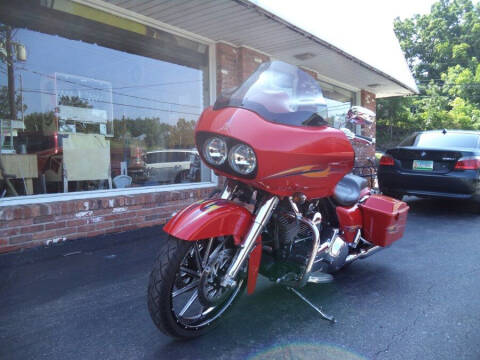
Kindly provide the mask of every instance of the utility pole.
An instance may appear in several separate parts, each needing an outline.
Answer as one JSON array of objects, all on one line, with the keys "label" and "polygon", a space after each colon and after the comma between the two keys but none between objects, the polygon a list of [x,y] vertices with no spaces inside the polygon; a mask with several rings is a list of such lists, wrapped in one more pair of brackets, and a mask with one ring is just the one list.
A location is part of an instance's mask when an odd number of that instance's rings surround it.
[{"label": "utility pole", "polygon": [[17,119],[15,88],[14,68],[13,53],[11,38],[11,28],[7,26],[6,33],[6,44],[7,64],[8,86],[8,94],[10,109],[10,119],[13,120]]},{"label": "utility pole", "polygon": [[20,72],[19,76],[20,84],[20,91],[21,107],[20,112],[21,110],[21,116],[22,124],[24,128],[23,130],[25,130],[24,110],[24,106],[23,91],[23,82],[22,75]]}]

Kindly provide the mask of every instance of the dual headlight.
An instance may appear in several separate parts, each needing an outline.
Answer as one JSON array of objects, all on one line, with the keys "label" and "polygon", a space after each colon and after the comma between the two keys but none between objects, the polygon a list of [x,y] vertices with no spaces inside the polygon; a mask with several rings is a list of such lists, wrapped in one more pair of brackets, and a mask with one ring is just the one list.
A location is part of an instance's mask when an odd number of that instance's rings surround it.
[{"label": "dual headlight", "polygon": [[215,166],[222,166],[227,160],[232,169],[242,175],[249,175],[255,170],[257,161],[255,154],[252,148],[245,144],[235,144],[228,152],[228,147],[226,141],[219,137],[213,137],[206,140],[203,147],[203,154],[207,162]]}]

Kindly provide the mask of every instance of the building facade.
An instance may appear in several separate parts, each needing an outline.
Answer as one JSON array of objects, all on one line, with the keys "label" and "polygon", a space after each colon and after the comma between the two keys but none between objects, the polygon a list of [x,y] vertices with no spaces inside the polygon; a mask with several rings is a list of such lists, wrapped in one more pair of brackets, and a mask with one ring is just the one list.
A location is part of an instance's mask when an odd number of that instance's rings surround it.
[{"label": "building facade", "polygon": [[[335,127],[349,126],[343,119],[350,106],[360,105],[375,111],[377,96],[405,95],[415,91],[394,78],[394,74],[386,74],[257,6],[245,0],[194,1],[133,1],[119,0],[103,1],[35,0],[35,1],[0,1],[0,31],[2,51],[0,67],[0,135],[1,140],[0,169],[0,253],[31,247],[162,224],[177,210],[208,195],[222,181],[201,163],[195,148],[193,134],[195,123],[202,110],[213,103],[217,94],[240,85],[263,62],[278,59],[298,65],[313,76],[321,84],[328,107],[328,121]],[[359,165],[374,157],[374,146],[355,146]],[[375,138],[375,125],[351,127],[351,131]]]}]

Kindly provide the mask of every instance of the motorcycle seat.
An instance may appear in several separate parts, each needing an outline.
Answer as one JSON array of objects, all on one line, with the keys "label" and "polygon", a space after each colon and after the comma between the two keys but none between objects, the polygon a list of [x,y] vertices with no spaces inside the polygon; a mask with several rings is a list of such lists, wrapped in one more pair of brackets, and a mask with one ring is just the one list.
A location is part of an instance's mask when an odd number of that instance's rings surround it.
[{"label": "motorcycle seat", "polygon": [[335,188],[333,197],[335,201],[338,205],[345,206],[352,206],[359,200],[361,191],[368,186],[368,182],[365,178],[351,174],[347,174],[338,182]]}]

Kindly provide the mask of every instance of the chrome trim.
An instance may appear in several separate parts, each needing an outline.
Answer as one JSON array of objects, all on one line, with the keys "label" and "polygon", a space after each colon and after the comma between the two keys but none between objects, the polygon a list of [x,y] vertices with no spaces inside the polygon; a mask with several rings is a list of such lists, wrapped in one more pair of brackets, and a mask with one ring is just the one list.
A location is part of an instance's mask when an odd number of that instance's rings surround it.
[{"label": "chrome trim", "polygon": [[237,189],[237,185],[236,184],[232,185],[232,184],[228,182],[225,187],[221,195],[221,199],[228,200],[230,200]]},{"label": "chrome trim", "polygon": [[278,196],[273,196],[265,201],[262,206],[258,209],[257,214],[247,234],[243,243],[237,252],[226,274],[221,283],[222,286],[235,286],[236,282],[235,279],[241,267],[244,263],[254,246],[257,238],[261,233],[268,222],[279,201]]},{"label": "chrome trim", "polygon": [[318,307],[301,294],[300,292],[295,289],[291,287],[287,287],[287,289],[291,291],[306,303],[311,307],[324,319],[329,321],[333,323],[337,323],[334,317],[327,314],[323,312],[321,308]]},{"label": "chrome trim", "polygon": [[354,254],[348,255],[345,264],[349,264],[359,259],[363,259],[368,257],[374,254],[383,249],[383,247],[379,246],[374,246],[366,250],[360,250],[359,254]]},{"label": "chrome trim", "polygon": [[351,246],[354,248],[356,248],[358,245],[360,241],[361,235],[361,229],[358,229],[354,239]]},{"label": "chrome trim", "polygon": [[293,200],[292,196],[291,195],[288,199],[290,205],[295,213],[296,217],[298,218],[302,217],[302,215],[299,210],[297,205]]},{"label": "chrome trim", "polygon": [[303,217],[302,218],[298,219],[311,227],[314,235],[313,239],[313,243],[312,250],[303,275],[300,281],[301,285],[301,286],[305,285],[307,281],[313,265],[315,259],[320,245],[320,234],[318,229],[316,225],[310,220]]},{"label": "chrome trim", "polygon": [[[311,253],[304,271],[299,281],[299,287],[306,285],[310,273],[314,263],[314,261],[319,251],[323,251],[329,248],[330,243],[324,243],[320,248],[320,234],[316,224],[321,223],[322,219],[321,214],[317,212],[313,217],[313,221],[304,217],[299,213],[295,214],[296,219],[303,222],[310,227],[313,233],[313,244]],[[293,213],[288,215],[294,217]],[[289,199],[292,203],[291,199]],[[292,206],[295,209],[296,208]]]},{"label": "chrome trim", "polygon": [[371,195],[370,194],[363,196],[358,202],[358,204],[360,204],[367,200]]},{"label": "chrome trim", "polygon": [[316,225],[321,224],[322,220],[322,216],[321,213],[317,212],[313,215],[312,222]]}]

